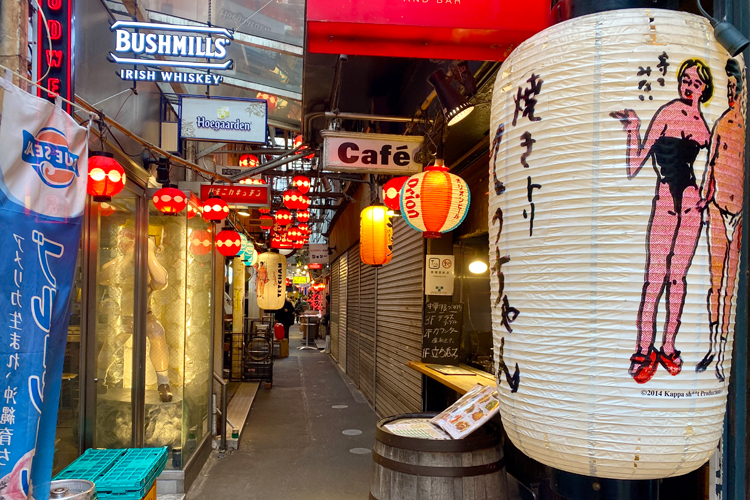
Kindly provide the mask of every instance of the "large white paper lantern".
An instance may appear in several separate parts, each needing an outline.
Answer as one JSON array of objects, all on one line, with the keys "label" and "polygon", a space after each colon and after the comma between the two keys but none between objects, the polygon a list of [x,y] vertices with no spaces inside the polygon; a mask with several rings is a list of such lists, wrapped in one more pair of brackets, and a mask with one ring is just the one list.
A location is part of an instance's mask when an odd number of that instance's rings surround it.
[{"label": "large white paper lantern", "polygon": [[287,263],[285,257],[277,253],[261,253],[258,258],[258,267],[256,273],[256,286],[257,302],[260,309],[273,310],[280,309],[284,305],[286,293],[286,285]]},{"label": "large white paper lantern", "polygon": [[715,452],[722,430],[730,371],[743,193],[744,143],[744,61],[731,58],[715,41],[709,21],[690,14],[660,10],[633,9],[594,14],[556,25],[521,44],[504,63],[495,85],[492,105],[489,210],[493,327],[502,417],[510,439],[522,452],[552,467],[579,474],[616,479],[651,479],[685,474],[701,466]]}]

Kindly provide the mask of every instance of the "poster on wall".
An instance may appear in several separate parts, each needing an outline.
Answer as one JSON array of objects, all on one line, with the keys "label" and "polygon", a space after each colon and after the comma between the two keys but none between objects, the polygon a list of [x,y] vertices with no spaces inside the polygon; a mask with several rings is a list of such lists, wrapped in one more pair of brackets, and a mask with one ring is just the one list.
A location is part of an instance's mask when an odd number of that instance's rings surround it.
[{"label": "poster on wall", "polygon": [[652,479],[685,474],[704,464],[714,453],[722,431],[732,357],[743,203],[746,97],[745,64],[741,57],[733,58],[716,42],[707,19],[681,12],[635,9],[579,18],[555,26],[525,42],[511,54],[494,88],[490,137],[489,215],[492,313],[497,379],[502,413],[514,415],[505,423],[509,438],[538,461],[573,473],[619,479]]},{"label": "poster on wall", "polygon": [[0,266],[2,278],[0,312],[5,321],[0,343],[0,498],[48,498],[55,446],[55,433],[69,318],[70,298],[79,245],[86,195],[88,130],[79,126],[60,106],[29,94],[12,85],[9,80],[0,78],[3,96],[3,107],[0,119],[0,172],[0,241],[7,255]]},{"label": "poster on wall", "polygon": [[452,296],[454,288],[454,255],[427,255],[425,267],[425,295],[435,295]]},{"label": "poster on wall", "polygon": [[222,98],[207,98],[203,96],[180,96],[179,135],[181,139],[194,140],[203,140],[221,142],[239,142],[264,144],[266,140],[267,114],[267,101],[259,99]]}]

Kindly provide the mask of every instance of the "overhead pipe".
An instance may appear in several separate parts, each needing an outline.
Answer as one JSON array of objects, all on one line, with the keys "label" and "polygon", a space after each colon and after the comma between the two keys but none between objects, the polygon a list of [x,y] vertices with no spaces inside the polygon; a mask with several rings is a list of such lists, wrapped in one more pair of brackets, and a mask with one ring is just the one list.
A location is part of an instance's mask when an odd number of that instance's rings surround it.
[{"label": "overhead pipe", "polygon": [[235,182],[244,179],[253,175],[256,175],[305,157],[310,155],[309,151],[306,151],[299,153],[300,150],[304,149],[304,144],[303,144],[273,161],[261,166],[247,170],[230,178],[232,182]]}]

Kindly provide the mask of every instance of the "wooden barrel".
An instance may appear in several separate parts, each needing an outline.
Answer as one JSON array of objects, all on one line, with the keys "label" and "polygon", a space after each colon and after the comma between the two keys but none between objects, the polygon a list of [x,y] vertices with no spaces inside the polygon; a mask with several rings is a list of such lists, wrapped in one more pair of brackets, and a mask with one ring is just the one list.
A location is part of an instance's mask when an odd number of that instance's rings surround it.
[{"label": "wooden barrel", "polygon": [[436,414],[423,413],[399,415],[379,420],[376,430],[376,441],[373,449],[374,469],[370,492],[370,500],[506,500],[506,480],[500,427],[491,420],[464,439],[452,440],[430,440],[394,435],[386,429],[384,425],[403,420],[432,418]]}]

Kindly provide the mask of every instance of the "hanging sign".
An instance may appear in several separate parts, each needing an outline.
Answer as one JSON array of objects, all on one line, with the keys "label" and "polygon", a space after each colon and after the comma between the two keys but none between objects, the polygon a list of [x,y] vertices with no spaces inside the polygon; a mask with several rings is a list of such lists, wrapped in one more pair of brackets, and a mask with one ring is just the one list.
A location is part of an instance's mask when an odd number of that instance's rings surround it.
[{"label": "hanging sign", "polygon": [[423,331],[421,360],[425,363],[429,363],[455,365],[459,365],[459,354],[463,320],[462,321],[463,303],[447,303],[427,302],[425,306],[424,326]]},{"label": "hanging sign", "polygon": [[441,295],[452,296],[454,287],[454,255],[426,255],[425,286],[425,295]]},{"label": "hanging sign", "polygon": [[268,185],[233,185],[201,184],[201,200],[207,200],[210,192],[222,198],[226,203],[251,207],[264,207],[270,205],[270,193]]},{"label": "hanging sign", "polygon": [[[117,74],[123,80],[135,81],[168,82],[205,85],[218,85],[224,79],[221,75],[210,73],[202,73],[175,71],[173,69],[225,70],[232,69],[233,59],[226,60],[227,48],[233,39],[232,33],[228,29],[202,26],[178,25],[145,22],[117,21],[109,28],[116,34],[115,51],[108,54],[111,62],[131,66],[118,70]],[[195,59],[206,59],[210,62],[195,61]],[[147,69],[137,69],[138,65]],[[144,54],[151,57],[138,57]],[[62,0],[47,0],[51,2]]]},{"label": "hanging sign", "polygon": [[571,473],[626,480],[646,480],[682,475],[701,467],[714,453],[722,435],[732,358],[736,303],[746,299],[737,295],[745,167],[745,64],[717,44],[709,20],[692,14],[658,9],[634,9],[604,12],[563,22],[526,41],[510,55],[494,87],[490,135],[489,210],[492,320],[500,409],[509,438],[537,461]]},{"label": "hanging sign", "polygon": [[[60,95],[69,101],[73,102],[75,97],[74,80],[74,67],[72,63],[72,58],[75,48],[73,42],[73,0],[40,0],[39,4],[41,8],[37,15],[37,67],[40,84],[50,90],[50,94],[38,88],[37,95],[54,100],[55,95]],[[64,102],[63,106],[67,113],[72,114],[72,105]],[[43,28],[45,16],[47,20],[47,29]]]},{"label": "hanging sign", "polygon": [[384,174],[407,174],[411,175],[421,171],[422,165],[417,161],[416,156],[423,146],[423,137],[413,136],[322,131],[320,135],[324,137],[322,169],[331,171]]},{"label": "hanging sign", "polygon": [[207,98],[203,96],[186,96],[180,95],[179,126],[179,135],[181,139],[227,142],[266,143],[267,112],[267,101],[258,99],[222,98]]},{"label": "hanging sign", "polygon": [[308,269],[313,270],[318,270],[322,269],[322,264],[320,263],[312,263],[308,264]]},{"label": "hanging sign", "polygon": [[0,338],[0,398],[0,497],[9,499],[48,498],[55,447],[55,433],[69,318],[70,298],[74,280],[86,196],[88,131],[54,104],[25,92],[0,77],[0,84],[5,89],[0,118],[0,171],[0,241],[5,257],[0,264],[1,288],[0,315],[5,320]]},{"label": "hanging sign", "polygon": [[308,279],[307,276],[294,276],[293,279],[293,284],[304,284],[308,283]]},{"label": "hanging sign", "polygon": [[308,247],[309,259],[309,263],[329,264],[329,253],[327,244],[309,244]]}]

